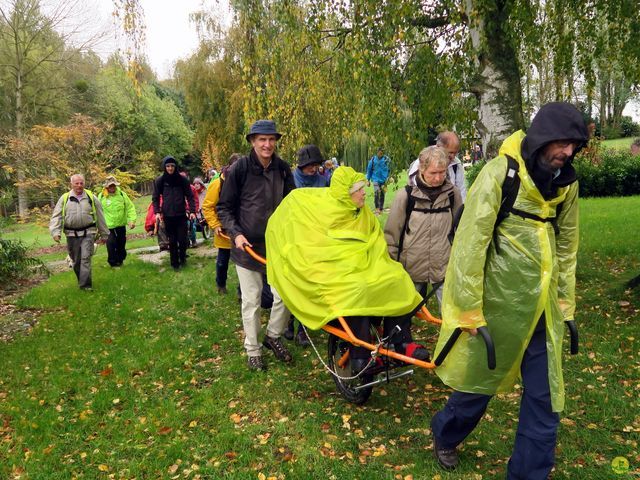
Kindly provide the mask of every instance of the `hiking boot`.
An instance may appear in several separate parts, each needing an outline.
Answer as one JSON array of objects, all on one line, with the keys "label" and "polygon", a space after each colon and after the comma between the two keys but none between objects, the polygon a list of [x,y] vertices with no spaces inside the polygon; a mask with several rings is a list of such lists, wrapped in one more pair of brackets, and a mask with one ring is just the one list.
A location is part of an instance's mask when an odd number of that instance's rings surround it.
[{"label": "hiking boot", "polygon": [[261,356],[249,356],[248,359],[248,368],[251,370],[261,371],[265,371],[266,369],[266,365],[263,360]]},{"label": "hiking boot", "polygon": [[409,357],[426,362],[430,360],[430,356],[428,350],[423,346],[414,342],[408,343],[398,344],[395,346],[396,352],[401,353]]},{"label": "hiking boot", "polygon": [[458,463],[458,454],[456,448],[452,448],[448,449],[439,447],[434,435],[433,437],[433,448],[434,454],[439,464],[443,469],[448,470],[453,470],[457,467]]},{"label": "hiking boot", "polygon": [[310,341],[308,336],[304,327],[303,327],[301,323],[298,328],[298,331],[296,337],[296,342],[298,345],[302,347],[306,347],[310,346]]},{"label": "hiking boot", "polygon": [[289,351],[284,345],[279,338],[273,338],[266,335],[263,341],[263,346],[273,351],[274,354],[278,360],[288,363],[292,361],[292,357]]},{"label": "hiking boot", "polygon": [[292,318],[289,323],[283,335],[288,340],[293,340],[294,336],[294,319]]}]

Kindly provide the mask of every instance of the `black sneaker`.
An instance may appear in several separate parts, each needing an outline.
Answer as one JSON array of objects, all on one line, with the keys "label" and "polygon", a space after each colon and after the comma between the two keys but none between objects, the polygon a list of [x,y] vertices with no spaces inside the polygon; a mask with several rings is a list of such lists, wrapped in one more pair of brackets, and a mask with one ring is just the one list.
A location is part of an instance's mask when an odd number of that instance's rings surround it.
[{"label": "black sneaker", "polygon": [[249,356],[248,359],[248,368],[251,370],[261,371],[265,371],[266,370],[266,366],[262,358],[262,356]]},{"label": "black sneaker", "polygon": [[274,354],[278,360],[288,363],[292,361],[292,357],[289,351],[284,345],[279,338],[273,338],[266,335],[263,341],[263,346],[273,351]]}]

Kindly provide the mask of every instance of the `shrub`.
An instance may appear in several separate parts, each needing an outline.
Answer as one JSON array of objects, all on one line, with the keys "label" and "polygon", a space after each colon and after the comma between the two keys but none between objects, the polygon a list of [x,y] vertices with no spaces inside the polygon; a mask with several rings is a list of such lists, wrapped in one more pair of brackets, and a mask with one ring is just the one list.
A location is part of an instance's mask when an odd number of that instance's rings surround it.
[{"label": "shrub", "polygon": [[45,265],[38,259],[29,257],[27,253],[27,248],[21,241],[11,240],[0,238],[0,277],[6,282],[11,284],[20,279],[25,278],[37,272],[48,272]]},{"label": "shrub", "polygon": [[638,123],[634,122],[632,118],[628,116],[623,116],[621,120],[620,128],[623,137],[632,137],[640,135],[640,126]]},{"label": "shrub", "polygon": [[640,157],[631,155],[628,151],[612,149],[603,149],[600,153],[597,164],[581,156],[577,157],[574,162],[578,175],[581,197],[626,196],[640,194]]},{"label": "shrub", "polygon": [[[605,148],[599,149],[596,145],[582,151],[573,163],[576,169],[579,181],[580,197],[628,196],[640,194],[640,156],[634,156],[625,150],[609,149]],[[467,185],[469,189],[486,162],[482,161],[470,168],[466,173]]]},{"label": "shrub", "polygon": [[467,189],[468,190],[474,182],[483,166],[487,163],[485,160],[480,160],[474,165],[466,171],[465,175],[466,179]]}]

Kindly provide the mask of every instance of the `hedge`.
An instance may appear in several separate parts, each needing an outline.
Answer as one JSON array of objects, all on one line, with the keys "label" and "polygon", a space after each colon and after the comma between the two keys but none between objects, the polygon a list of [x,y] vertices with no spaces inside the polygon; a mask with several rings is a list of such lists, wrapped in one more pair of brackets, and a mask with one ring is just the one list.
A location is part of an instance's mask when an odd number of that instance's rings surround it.
[{"label": "hedge", "polygon": [[[604,149],[599,151],[596,161],[591,158],[577,157],[574,162],[579,182],[580,197],[628,196],[640,194],[640,156],[633,156],[627,150]],[[472,185],[485,162],[480,162],[466,172],[466,176],[468,187]]]}]

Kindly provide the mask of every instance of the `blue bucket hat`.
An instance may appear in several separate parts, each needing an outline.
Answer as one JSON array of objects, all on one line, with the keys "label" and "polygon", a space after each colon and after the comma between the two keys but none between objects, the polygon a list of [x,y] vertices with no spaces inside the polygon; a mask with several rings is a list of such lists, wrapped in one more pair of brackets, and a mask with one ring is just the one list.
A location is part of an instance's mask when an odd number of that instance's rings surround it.
[{"label": "blue bucket hat", "polygon": [[246,136],[246,141],[250,142],[251,137],[258,134],[269,135],[275,135],[277,141],[282,137],[281,133],[277,132],[275,122],[271,120],[259,120],[251,125],[249,133]]}]

